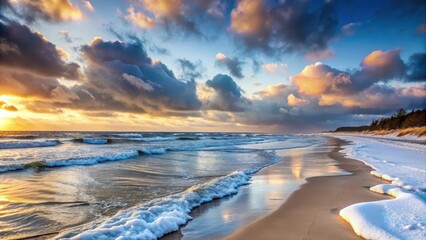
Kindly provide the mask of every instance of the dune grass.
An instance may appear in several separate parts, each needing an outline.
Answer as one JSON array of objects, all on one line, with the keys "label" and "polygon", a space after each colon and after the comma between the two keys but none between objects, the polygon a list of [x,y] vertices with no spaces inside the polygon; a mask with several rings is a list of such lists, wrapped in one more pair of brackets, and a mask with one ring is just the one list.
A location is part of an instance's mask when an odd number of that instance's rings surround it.
[{"label": "dune grass", "polygon": [[426,126],[421,126],[423,127],[413,127],[401,129],[389,130],[380,130],[368,131],[364,131],[361,133],[367,134],[382,135],[395,134],[399,137],[407,135],[412,135],[420,137],[426,136]]}]

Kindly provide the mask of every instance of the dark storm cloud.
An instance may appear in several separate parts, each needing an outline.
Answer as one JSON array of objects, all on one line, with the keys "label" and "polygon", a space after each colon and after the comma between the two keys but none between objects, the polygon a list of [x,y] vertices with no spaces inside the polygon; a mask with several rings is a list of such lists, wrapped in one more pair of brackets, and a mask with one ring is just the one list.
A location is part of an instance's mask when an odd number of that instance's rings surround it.
[{"label": "dark storm cloud", "polygon": [[242,90],[229,75],[217,74],[213,79],[206,81],[206,86],[207,86],[215,90],[215,96],[206,104],[208,109],[210,109],[222,111],[237,112],[246,110],[250,104],[249,100],[242,95]]},{"label": "dark storm cloud", "polygon": [[26,71],[30,71],[37,74],[45,76],[63,77],[73,79],[77,79],[79,75],[79,65],[75,63],[67,63],[61,58],[60,54],[55,45],[44,38],[44,36],[39,33],[34,33],[26,26],[13,21],[6,23],[0,22],[0,66],[20,69]]},{"label": "dark storm cloud", "polygon": [[113,42],[104,41],[98,38],[93,40],[90,44],[82,47],[82,51],[85,57],[89,61],[89,65],[86,70],[86,77],[90,85],[110,95],[117,96],[123,101],[128,103],[132,102],[139,106],[150,109],[153,111],[160,111],[164,109],[179,110],[194,110],[201,107],[201,103],[196,94],[196,85],[194,80],[182,81],[178,80],[170,69],[165,65],[158,61],[154,62],[147,54],[141,42],[135,40],[132,42],[126,43],[117,41]]},{"label": "dark storm cloud", "polygon": [[135,65],[135,66],[147,64],[151,64],[152,62],[151,58],[147,54],[142,42],[138,41],[128,44],[118,41],[104,41],[100,38],[96,38],[88,45],[84,45],[81,50],[86,58],[92,63],[100,65],[103,65],[110,62],[121,62],[124,64]]},{"label": "dark storm cloud", "polygon": [[286,1],[241,0],[231,14],[231,24],[230,28],[234,34],[237,41],[243,43],[247,51],[260,50],[268,54],[275,55],[290,52],[296,52],[307,53],[323,51],[328,48],[328,42],[335,37],[338,32],[337,27],[338,21],[335,14],[333,2],[326,2],[323,4],[317,4],[313,1],[298,1],[294,0]]},{"label": "dark storm cloud", "polygon": [[221,53],[218,53],[216,56],[216,62],[215,60],[216,65],[224,67],[229,71],[232,76],[239,78],[244,78],[244,76],[242,72],[242,67],[244,64],[245,63],[238,58],[237,57],[231,58]]},{"label": "dark storm cloud", "polygon": [[203,67],[202,66],[201,61],[199,61],[195,63],[188,60],[184,58],[181,58],[177,60],[177,61],[182,72],[182,78],[193,79],[201,78],[202,76],[202,72],[201,72]]},{"label": "dark storm cloud", "polygon": [[411,56],[407,64],[408,71],[407,72],[407,76],[409,81],[426,81],[426,53],[416,53]]}]

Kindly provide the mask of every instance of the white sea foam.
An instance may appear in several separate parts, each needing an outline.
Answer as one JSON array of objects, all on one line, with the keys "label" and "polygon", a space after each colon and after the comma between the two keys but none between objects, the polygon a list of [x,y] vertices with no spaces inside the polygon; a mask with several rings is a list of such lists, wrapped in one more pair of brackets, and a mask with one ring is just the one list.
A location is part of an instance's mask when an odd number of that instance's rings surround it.
[{"label": "white sea foam", "polygon": [[408,191],[389,184],[380,184],[369,189],[374,192],[391,195],[394,199],[380,201],[360,203],[352,205],[341,210],[340,215],[351,224],[356,234],[366,239],[384,239],[388,240],[409,239],[424,239],[426,231],[426,206],[424,201],[418,196]]},{"label": "white sea foam", "polygon": [[0,142],[0,149],[7,149],[26,148],[47,147],[54,146],[55,146],[61,143],[60,142],[56,140],[22,140],[18,141],[4,141]]},{"label": "white sea foam", "polygon": [[181,193],[158,199],[153,200],[138,206],[127,209],[119,212],[115,215],[101,222],[92,224],[84,228],[61,234],[55,239],[156,239],[161,237],[168,233],[178,230],[179,226],[184,224],[191,219],[189,214],[192,209],[204,203],[236,193],[241,185],[248,184],[251,175],[263,168],[279,161],[279,157],[273,152],[268,152],[270,160],[262,165],[254,168],[243,171],[238,171],[222,177],[217,178],[203,184],[196,185]]},{"label": "white sea foam", "polygon": [[122,133],[118,134],[114,134],[114,136],[122,137],[127,138],[143,138],[143,135],[139,133]]},{"label": "white sea foam", "polygon": [[[263,138],[253,138],[253,139],[225,141],[210,140],[204,141],[182,141],[178,144],[172,144],[167,147],[161,147],[161,145],[168,146],[164,144],[151,144],[152,147],[139,148],[137,145],[130,147],[126,150],[116,152],[108,150],[107,153],[102,153],[105,149],[101,151],[97,148],[93,148],[93,154],[87,154],[87,150],[86,148],[81,157],[71,157],[64,159],[59,158],[38,160],[41,158],[29,158],[22,163],[16,164],[12,162],[16,160],[11,159],[9,163],[0,164],[0,173],[10,171],[28,168],[45,166],[48,167],[54,167],[78,165],[92,165],[108,161],[114,161],[127,159],[139,155],[145,155],[164,154],[168,151],[195,151],[210,147],[219,146],[229,146],[238,145],[256,142],[262,142],[266,140]],[[91,141],[98,142],[97,138],[87,138],[86,141]],[[58,144],[60,141],[51,141],[54,143],[47,143],[43,142],[43,144]],[[71,151],[71,152],[78,156],[78,152]],[[269,141],[274,141],[273,139],[269,139]],[[54,155],[59,157],[61,155]]]},{"label": "white sea foam", "polygon": [[422,192],[426,189],[426,160],[425,156],[426,150],[426,145],[400,142],[380,140],[381,139],[372,139],[356,136],[338,135],[336,136],[354,143],[354,144],[346,146],[342,152],[351,158],[363,161],[374,169],[371,173],[376,176],[392,182],[392,184],[407,189]]},{"label": "white sea foam", "polygon": [[135,157],[141,155],[151,155],[166,154],[166,148],[153,148],[151,149],[146,149],[126,151],[122,151],[114,153],[110,153],[105,155],[94,156],[84,157],[79,157],[68,159],[62,159],[47,161],[43,161],[31,162],[23,164],[12,164],[0,166],[0,173],[11,171],[20,170],[37,166],[38,167],[58,167],[80,165],[92,165],[108,161],[114,161],[123,160]]},{"label": "white sea foam", "polygon": [[130,151],[128,152],[122,152],[110,155],[100,156],[91,157],[77,158],[71,159],[59,160],[44,162],[43,165],[49,167],[67,166],[78,165],[91,165],[107,161],[115,161],[120,160],[127,159],[138,156],[139,155],[138,151]]},{"label": "white sea foam", "polygon": [[139,150],[142,154],[153,155],[161,154],[165,154],[167,150],[164,148],[154,148],[152,149],[143,149]]},{"label": "white sea foam", "polygon": [[367,239],[424,239],[426,235],[426,207],[425,203],[426,177],[426,162],[425,155],[426,149],[425,145],[419,144],[399,142],[392,140],[381,139],[358,136],[337,134],[336,137],[351,141],[353,144],[346,146],[342,152],[349,157],[363,161],[375,169],[371,174],[392,182],[389,184],[383,184],[371,187],[370,190],[377,193],[390,195],[396,198],[394,199],[372,202],[354,204],[345,208],[340,211],[340,215],[351,224],[355,232],[359,235]]}]

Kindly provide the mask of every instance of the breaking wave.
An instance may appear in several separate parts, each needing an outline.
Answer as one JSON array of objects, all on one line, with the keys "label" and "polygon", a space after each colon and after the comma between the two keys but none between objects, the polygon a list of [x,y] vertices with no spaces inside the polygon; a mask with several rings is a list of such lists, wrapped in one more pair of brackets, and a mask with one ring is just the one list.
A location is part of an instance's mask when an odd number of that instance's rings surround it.
[{"label": "breaking wave", "polygon": [[210,201],[237,193],[239,187],[249,183],[251,175],[268,166],[277,163],[280,159],[273,151],[267,152],[269,161],[257,167],[241,171],[237,171],[222,177],[216,178],[205,183],[196,185],[189,188],[183,192],[162,198],[152,200],[146,203],[119,212],[115,215],[101,222],[93,223],[85,228],[68,232],[57,236],[56,239],[156,239],[161,237],[168,233],[178,230],[179,226],[184,224],[191,219],[190,213],[192,209]]}]

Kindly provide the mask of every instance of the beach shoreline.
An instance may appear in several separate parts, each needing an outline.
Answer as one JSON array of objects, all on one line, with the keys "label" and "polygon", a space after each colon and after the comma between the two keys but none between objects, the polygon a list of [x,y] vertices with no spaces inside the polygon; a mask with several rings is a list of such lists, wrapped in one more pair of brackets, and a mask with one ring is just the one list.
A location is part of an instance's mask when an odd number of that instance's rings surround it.
[{"label": "beach shoreline", "polygon": [[333,150],[328,153],[329,157],[337,161],[337,167],[345,171],[352,173],[352,175],[324,176],[307,178],[305,183],[286,200],[276,211],[238,230],[226,238],[227,239],[313,239],[362,239],[354,233],[350,225],[339,216],[339,211],[343,208],[356,203],[382,200],[391,198],[388,196],[382,195],[369,191],[369,187],[388,182],[382,179],[377,178],[370,174],[372,168],[360,161],[344,157],[339,151],[348,143],[340,139],[332,137],[327,137],[327,141],[335,146]]}]

